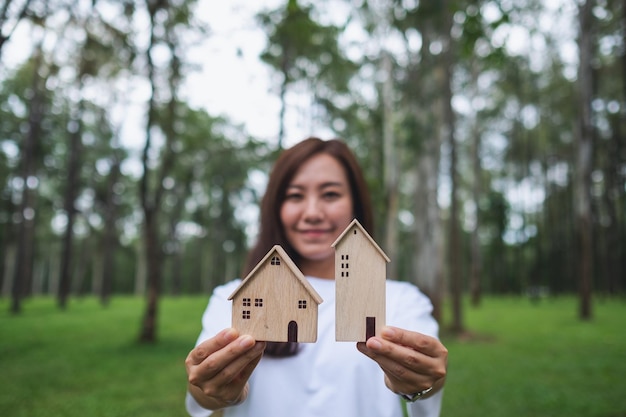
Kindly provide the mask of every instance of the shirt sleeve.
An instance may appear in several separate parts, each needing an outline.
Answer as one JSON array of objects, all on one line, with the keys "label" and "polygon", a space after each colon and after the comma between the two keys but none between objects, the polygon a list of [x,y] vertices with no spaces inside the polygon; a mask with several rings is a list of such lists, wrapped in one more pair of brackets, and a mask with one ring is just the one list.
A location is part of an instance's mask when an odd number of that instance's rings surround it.
[{"label": "shirt sleeve", "polygon": [[[419,290],[415,285],[406,282],[388,281],[387,293],[387,310],[388,324],[405,329],[414,331],[438,338],[439,325],[432,315],[433,307],[430,299]],[[443,395],[443,389],[441,391],[426,399],[407,404],[407,410],[410,417],[437,417],[440,415]]]},{"label": "shirt sleeve", "polygon": [[387,324],[409,330],[414,331],[434,337],[438,337],[439,325],[432,315],[433,307],[429,298],[425,295],[414,285],[408,282],[388,281],[386,303],[386,308]]},{"label": "shirt sleeve", "polygon": [[442,402],[443,396],[443,389],[431,396],[431,397],[408,404],[408,413],[410,417],[436,417],[440,416]]},{"label": "shirt sleeve", "polygon": [[[231,316],[232,312],[231,301],[227,299],[241,281],[236,280],[215,289],[203,314],[202,319],[202,329],[196,342],[195,346],[217,334],[220,331],[231,326],[232,322]],[[189,415],[193,417],[209,417],[214,411],[208,410],[199,405],[195,399],[187,392],[185,402],[186,409]]]}]

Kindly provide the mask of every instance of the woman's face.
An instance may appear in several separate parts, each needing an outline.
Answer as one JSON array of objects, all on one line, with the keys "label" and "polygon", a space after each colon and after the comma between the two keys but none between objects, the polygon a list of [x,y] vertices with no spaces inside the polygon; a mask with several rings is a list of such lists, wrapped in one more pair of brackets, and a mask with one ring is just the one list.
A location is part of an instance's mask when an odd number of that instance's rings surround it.
[{"label": "woman's face", "polygon": [[287,187],[284,201],[281,207],[280,217],[287,239],[304,261],[325,261],[334,260],[334,249],[330,246],[353,219],[353,204],[351,191],[346,173],[342,165],[333,157],[328,154],[323,153],[312,156],[298,170]]}]

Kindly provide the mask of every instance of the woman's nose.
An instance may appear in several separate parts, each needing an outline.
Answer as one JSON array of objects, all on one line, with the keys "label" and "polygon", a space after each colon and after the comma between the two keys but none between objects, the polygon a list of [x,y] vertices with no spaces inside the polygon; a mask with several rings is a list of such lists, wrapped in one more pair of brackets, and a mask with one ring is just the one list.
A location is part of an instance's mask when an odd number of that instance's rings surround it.
[{"label": "woman's nose", "polygon": [[306,218],[320,218],[322,215],[322,211],[318,199],[314,198],[310,198],[306,200],[304,210],[304,214]]}]

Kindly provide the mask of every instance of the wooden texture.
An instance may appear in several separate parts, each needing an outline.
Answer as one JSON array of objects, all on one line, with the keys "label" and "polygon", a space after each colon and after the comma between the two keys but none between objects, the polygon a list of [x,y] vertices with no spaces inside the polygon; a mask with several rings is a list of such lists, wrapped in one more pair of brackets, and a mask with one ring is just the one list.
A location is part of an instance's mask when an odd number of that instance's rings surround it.
[{"label": "wooden texture", "polygon": [[239,285],[229,297],[232,302],[232,326],[242,334],[249,334],[257,340],[276,342],[316,342],[317,336],[318,306],[323,300],[282,248],[276,244]]},{"label": "wooden texture", "polygon": [[380,330],[385,324],[385,300],[386,264],[390,260],[356,219],[350,224],[332,245],[335,249],[336,312],[336,341],[365,341],[373,335],[380,335]]}]

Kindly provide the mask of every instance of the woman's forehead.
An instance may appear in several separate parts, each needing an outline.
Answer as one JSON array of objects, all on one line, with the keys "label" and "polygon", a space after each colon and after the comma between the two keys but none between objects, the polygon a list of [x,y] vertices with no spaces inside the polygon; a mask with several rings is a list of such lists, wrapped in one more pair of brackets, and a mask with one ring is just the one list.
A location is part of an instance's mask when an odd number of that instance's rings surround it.
[{"label": "woman's forehead", "polygon": [[307,159],[298,169],[291,180],[289,185],[293,185],[302,182],[333,183],[341,185],[347,183],[347,177],[344,166],[333,156],[326,154],[319,154]]}]

